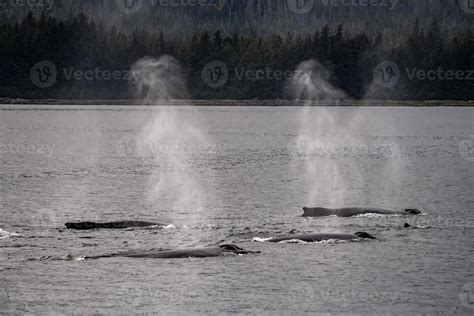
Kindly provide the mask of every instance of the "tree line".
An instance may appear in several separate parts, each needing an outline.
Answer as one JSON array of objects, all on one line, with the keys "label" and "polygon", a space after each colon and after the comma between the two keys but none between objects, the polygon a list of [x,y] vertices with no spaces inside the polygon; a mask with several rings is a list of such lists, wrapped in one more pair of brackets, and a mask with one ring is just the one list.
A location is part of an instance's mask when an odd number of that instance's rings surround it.
[{"label": "tree line", "polygon": [[[0,25],[0,97],[5,98],[112,99],[127,99],[136,97],[134,83],[129,77],[128,70],[138,60],[146,56],[154,58],[167,54],[174,56],[181,62],[191,99],[275,99],[292,97],[285,88],[288,78],[281,74],[293,72],[302,61],[314,59],[324,65],[330,75],[326,78],[335,88],[343,90],[350,98],[431,99],[472,99],[474,75],[471,71],[474,67],[474,37],[470,29],[454,34],[443,34],[441,26],[435,19],[429,28],[425,29],[417,21],[403,43],[394,47],[387,44],[382,35],[371,37],[364,33],[348,36],[343,24],[334,29],[328,25],[316,30],[309,35],[302,35],[296,30],[283,36],[278,34],[263,36],[253,35],[225,34],[219,30],[208,30],[197,33],[189,40],[167,37],[166,30],[136,29],[130,32],[107,27],[83,14],[71,15],[66,19],[60,19],[42,14],[37,17],[30,13],[20,22],[14,24],[4,23]],[[217,60],[226,66],[227,78],[216,85],[209,84],[206,73],[206,65]],[[398,67],[398,72],[393,74],[393,69],[379,69],[389,76],[397,76],[395,84],[386,86],[378,82],[374,71],[383,61],[393,61]],[[53,81],[44,85],[38,84],[35,71],[41,74],[42,69],[35,69],[35,65],[43,61],[50,61],[55,67],[56,75]],[[44,78],[49,79],[52,73],[46,72]],[[216,72],[217,80],[224,74]]]}]

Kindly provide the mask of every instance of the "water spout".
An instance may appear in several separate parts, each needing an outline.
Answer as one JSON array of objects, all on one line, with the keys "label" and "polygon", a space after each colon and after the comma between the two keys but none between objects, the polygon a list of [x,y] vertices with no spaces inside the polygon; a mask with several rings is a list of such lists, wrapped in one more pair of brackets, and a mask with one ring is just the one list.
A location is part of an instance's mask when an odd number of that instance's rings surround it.
[{"label": "water spout", "polygon": [[[173,211],[169,216],[175,222],[180,220],[180,215],[185,216],[182,220],[189,223],[200,221],[208,208],[207,203],[212,200],[208,190],[203,189],[203,178],[212,178],[202,161],[206,158],[212,143],[206,131],[199,113],[191,107],[180,107],[179,109],[171,107],[159,107],[145,127],[140,142],[150,152],[154,162],[154,171],[150,179],[150,197],[155,205]],[[138,61],[132,68],[132,75],[136,83],[138,95],[143,96],[147,103],[154,102],[160,103],[164,101],[187,98],[187,91],[180,64],[176,59],[170,56],[164,56],[158,59],[146,58]]]}]

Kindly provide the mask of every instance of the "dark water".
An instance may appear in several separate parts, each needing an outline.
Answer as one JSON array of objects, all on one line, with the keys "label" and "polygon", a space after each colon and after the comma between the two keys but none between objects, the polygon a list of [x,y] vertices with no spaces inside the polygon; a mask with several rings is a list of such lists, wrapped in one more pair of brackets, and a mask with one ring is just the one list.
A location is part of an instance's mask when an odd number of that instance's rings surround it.
[{"label": "dark water", "polygon": [[[329,108],[309,111],[317,123],[319,114],[333,119],[329,131],[338,130],[339,143],[321,131],[336,146],[305,155],[295,154],[292,143],[300,131],[301,108],[243,107],[200,107],[198,119],[191,108],[109,107],[60,107],[2,106],[0,110],[0,202],[2,213],[0,220],[0,303],[1,311],[27,313],[79,313],[240,314],[301,314],[305,313],[412,314],[472,314],[474,310],[474,215],[473,186],[474,155],[472,150],[474,110],[467,108]],[[134,139],[159,110],[172,111],[202,127],[213,146],[193,154],[190,163],[201,192],[205,192],[205,208],[172,209],[168,196],[153,198],[154,174],[167,166],[156,161],[142,148],[137,149]],[[234,242],[246,249],[263,251],[258,255],[201,259],[165,260],[115,258],[85,261],[63,259],[134,249],[166,249],[213,245],[221,241]],[[367,205],[392,209],[416,207],[425,214],[418,217],[380,217],[303,219],[301,207],[310,201],[309,196],[317,196],[313,203],[335,206]],[[253,237],[268,237],[290,232],[354,232],[363,230],[378,236],[378,240],[368,242],[305,244],[276,244],[253,242]],[[72,220],[115,220],[134,219],[174,223],[166,229],[143,229],[79,232],[65,230],[63,224]],[[315,173],[307,168],[312,165],[331,166],[335,171]],[[400,229],[405,222],[431,229]],[[339,138],[349,132],[348,142]],[[183,168],[181,175],[186,178],[189,171]]]}]

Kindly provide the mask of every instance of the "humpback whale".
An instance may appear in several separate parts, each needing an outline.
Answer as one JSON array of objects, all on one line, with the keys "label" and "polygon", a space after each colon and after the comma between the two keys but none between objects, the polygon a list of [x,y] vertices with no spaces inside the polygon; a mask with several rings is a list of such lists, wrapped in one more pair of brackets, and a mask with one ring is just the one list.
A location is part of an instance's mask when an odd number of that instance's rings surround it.
[{"label": "humpback whale", "polygon": [[334,233],[318,233],[310,234],[290,235],[278,237],[274,237],[267,240],[268,242],[272,242],[276,243],[284,241],[297,240],[308,242],[319,242],[327,240],[336,240],[349,241],[354,240],[373,239],[377,238],[365,232],[358,232],[354,234]]},{"label": "humpback whale", "polygon": [[143,221],[117,221],[113,222],[98,223],[94,222],[74,222],[66,223],[65,225],[68,229],[81,230],[104,229],[120,229],[136,227],[164,226],[167,226],[167,224],[147,222]]},{"label": "humpback whale", "polygon": [[247,251],[233,244],[226,244],[218,247],[200,248],[191,249],[173,250],[162,251],[146,252],[129,252],[85,257],[85,259],[92,259],[107,258],[116,257],[139,258],[158,258],[162,259],[185,258],[200,258],[215,257],[235,254],[240,255],[247,254],[260,253],[260,251]]},{"label": "humpback whale", "polygon": [[303,217],[319,217],[328,216],[349,217],[370,213],[386,215],[418,215],[422,213],[416,209],[406,209],[402,211],[397,211],[375,208],[366,207],[338,208],[333,209],[329,208],[325,208],[319,207],[311,208],[303,207],[304,212]]}]

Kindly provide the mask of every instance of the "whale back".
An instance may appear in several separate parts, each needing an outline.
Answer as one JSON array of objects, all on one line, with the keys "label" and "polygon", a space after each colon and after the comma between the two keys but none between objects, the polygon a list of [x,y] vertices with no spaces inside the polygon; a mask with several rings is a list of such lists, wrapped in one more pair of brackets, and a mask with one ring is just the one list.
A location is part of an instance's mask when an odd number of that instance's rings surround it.
[{"label": "whale back", "polygon": [[258,251],[247,251],[237,246],[232,244],[228,244],[217,247],[203,248],[186,249],[170,250],[163,250],[147,252],[127,252],[101,255],[97,256],[89,256],[85,259],[94,259],[116,257],[141,258],[157,258],[166,259],[189,258],[199,258],[216,257],[230,253],[240,254],[261,253]]},{"label": "whale back", "polygon": [[368,233],[364,232],[358,232],[354,234],[340,233],[317,233],[311,234],[291,235],[269,238],[268,242],[278,243],[279,242],[294,240],[298,240],[306,242],[319,242],[327,240],[332,240],[351,241],[355,239],[377,239]]},{"label": "whale back", "polygon": [[72,223],[74,222],[69,222],[65,224],[66,228],[70,229],[81,230],[89,230],[97,228],[97,223],[91,222],[78,222]]},{"label": "whale back", "polygon": [[333,210],[326,208],[319,207],[311,208],[305,207],[303,208],[304,214],[301,216],[306,217],[322,217],[327,216],[334,215],[334,210]]},{"label": "whale back", "polygon": [[69,229],[82,230],[103,229],[121,229],[137,227],[163,226],[166,226],[163,224],[156,223],[141,221],[117,221],[113,222],[106,222],[102,223],[90,222],[69,222],[64,225]]},{"label": "whale back", "polygon": [[355,207],[337,208],[331,209],[327,208],[317,207],[311,208],[305,207],[303,208],[304,212],[303,217],[321,217],[335,215],[339,217],[351,217],[359,215],[369,214],[371,213],[375,214],[388,215],[404,215],[408,214],[417,215],[422,213],[416,209],[407,209],[403,211],[397,211],[377,208],[365,207]]}]

